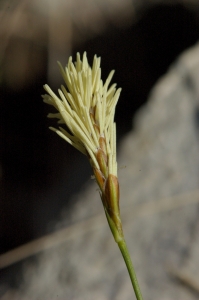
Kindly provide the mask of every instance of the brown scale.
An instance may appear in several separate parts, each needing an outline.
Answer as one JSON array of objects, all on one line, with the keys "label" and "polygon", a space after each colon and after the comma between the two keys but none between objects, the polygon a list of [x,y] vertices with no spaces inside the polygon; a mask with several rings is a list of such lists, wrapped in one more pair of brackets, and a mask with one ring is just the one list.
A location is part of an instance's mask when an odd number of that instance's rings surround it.
[{"label": "brown scale", "polygon": [[96,106],[90,112],[90,117],[95,131],[99,139],[99,148],[95,156],[99,165],[100,170],[94,166],[92,162],[91,163],[94,173],[97,182],[100,189],[100,194],[101,198],[107,217],[108,222],[113,222],[120,236],[123,236],[122,226],[120,217],[119,198],[119,186],[118,179],[114,174],[109,174],[108,169],[108,161],[107,148],[106,141],[104,137],[100,136],[100,131],[99,127],[96,123],[94,115],[95,117]]}]

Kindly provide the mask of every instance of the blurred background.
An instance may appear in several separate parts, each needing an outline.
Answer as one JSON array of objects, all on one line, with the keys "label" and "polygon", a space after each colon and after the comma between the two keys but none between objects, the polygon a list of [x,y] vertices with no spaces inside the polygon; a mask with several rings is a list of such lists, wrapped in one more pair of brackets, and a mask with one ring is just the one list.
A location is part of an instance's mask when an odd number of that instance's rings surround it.
[{"label": "blurred background", "polygon": [[[0,185],[0,250],[1,254],[14,248],[53,231],[63,209],[72,210],[74,203],[72,195],[82,189],[90,180],[92,173],[87,160],[83,156],[54,134],[47,128],[54,122],[45,118],[51,108],[42,102],[43,86],[46,82],[56,91],[62,81],[57,65],[57,59],[65,66],[71,54],[75,60],[76,51],[82,54],[85,50],[91,64],[94,54],[102,57],[102,79],[105,80],[108,74],[112,69],[116,70],[113,80],[123,90],[117,108],[116,115],[118,143],[127,132],[131,130],[133,116],[139,107],[145,103],[151,89],[160,76],[166,72],[169,66],[183,50],[195,44],[199,38],[199,1],[169,1],[97,0],[93,1],[87,0],[55,0],[22,0],[18,1],[0,0]],[[1,271],[0,280],[10,285],[17,285],[20,266],[16,265]]]}]

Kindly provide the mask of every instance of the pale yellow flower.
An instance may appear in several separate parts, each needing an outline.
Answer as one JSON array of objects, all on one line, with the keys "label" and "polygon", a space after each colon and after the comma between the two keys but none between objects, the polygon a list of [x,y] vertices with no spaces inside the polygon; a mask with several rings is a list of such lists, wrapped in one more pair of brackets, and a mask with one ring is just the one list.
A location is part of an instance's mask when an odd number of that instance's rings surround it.
[{"label": "pale yellow flower", "polygon": [[59,129],[51,128],[64,139],[84,154],[88,153],[91,157],[95,166],[99,168],[98,164],[95,157],[97,152],[100,147],[99,140],[100,137],[105,138],[107,147],[107,152],[109,159],[109,173],[116,175],[117,173],[116,154],[116,133],[114,119],[115,109],[120,93],[121,89],[116,89],[116,84],[113,84],[109,89],[108,87],[114,73],[114,71],[111,71],[104,85],[101,78],[100,58],[95,56],[93,62],[92,68],[89,66],[85,52],[83,55],[83,60],[81,61],[79,53],[77,53],[77,60],[74,66],[71,56],[69,59],[68,64],[64,70],[61,64],[58,63],[68,90],[68,92],[63,85],[58,91],[59,97],[52,91],[48,85],[44,85],[45,90],[50,94],[44,96],[44,102],[51,104],[59,111],[59,113],[47,115],[51,118],[57,118],[59,119],[58,123],[66,124],[72,135],[61,127]]},{"label": "pale yellow flower", "polygon": [[101,78],[100,57],[94,56],[92,68],[88,64],[86,52],[84,52],[82,61],[79,53],[77,53],[76,62],[72,63],[72,57],[70,57],[67,65],[64,69],[60,63],[58,63],[64,80],[66,85],[67,89],[62,85],[58,91],[59,97],[54,93],[48,85],[44,85],[44,88],[48,94],[43,96],[44,102],[53,105],[58,112],[49,114],[48,117],[53,118],[58,118],[58,123],[67,125],[65,130],[63,127],[55,128],[51,127],[49,128],[57,133],[57,134],[84,154],[88,156],[98,184],[100,188],[102,201],[106,212],[117,225],[117,226],[122,233],[121,225],[118,219],[120,220],[119,211],[119,187],[117,177],[116,144],[116,125],[114,121],[115,109],[118,99],[120,95],[121,89],[116,89],[116,84],[109,85],[115,71],[111,71],[107,79],[104,84]]}]

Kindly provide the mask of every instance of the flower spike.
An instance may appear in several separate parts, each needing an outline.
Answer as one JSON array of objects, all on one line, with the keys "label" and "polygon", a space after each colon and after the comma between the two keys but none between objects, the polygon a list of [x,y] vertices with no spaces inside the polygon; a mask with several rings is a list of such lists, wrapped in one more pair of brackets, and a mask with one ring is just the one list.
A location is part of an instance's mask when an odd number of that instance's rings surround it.
[{"label": "flower spike", "polygon": [[[77,149],[88,156],[101,192],[102,202],[106,210],[106,214],[111,218],[120,236],[120,239],[123,239],[122,229],[119,210],[119,187],[117,177],[116,146],[116,133],[114,120],[115,107],[121,91],[121,89],[116,90],[115,85],[108,87],[115,71],[111,71],[104,85],[101,79],[100,57],[95,56],[93,62],[93,67],[91,68],[88,63],[86,52],[84,52],[82,62],[78,52],[75,64],[72,61],[72,57],[69,58],[68,64],[65,69],[58,63],[60,70],[65,82],[67,89],[62,86],[58,91],[59,97],[54,93],[48,85],[44,85],[44,88],[48,94],[43,96],[45,102],[52,105],[57,109],[58,113],[49,114],[48,117],[53,118],[57,118],[59,124],[65,123],[68,130],[60,127],[58,129],[50,127],[50,129],[54,131],[61,137],[72,145]],[[118,241],[118,233],[116,238]]]},{"label": "flower spike", "polygon": [[43,85],[47,94],[42,96],[45,103],[53,106],[58,112],[48,115],[49,118],[57,118],[59,124],[65,124],[65,129],[61,127],[57,128],[50,127],[50,129],[56,132],[59,136],[88,157],[98,185],[100,189],[100,195],[110,229],[121,251],[128,269],[131,280],[138,300],[142,300],[142,298],[133,267],[124,239],[120,215],[119,202],[119,185],[117,175],[116,146],[116,125],[114,121],[115,109],[122,88],[116,89],[116,83],[108,87],[115,71],[111,71],[104,85],[101,77],[100,58],[95,55],[93,61],[92,69],[88,63],[86,52],[84,52],[82,61],[79,53],[77,53],[75,64],[69,56],[68,64],[64,69],[58,61],[59,67],[67,88],[62,85],[58,92],[59,96],[56,95],[47,84]]}]

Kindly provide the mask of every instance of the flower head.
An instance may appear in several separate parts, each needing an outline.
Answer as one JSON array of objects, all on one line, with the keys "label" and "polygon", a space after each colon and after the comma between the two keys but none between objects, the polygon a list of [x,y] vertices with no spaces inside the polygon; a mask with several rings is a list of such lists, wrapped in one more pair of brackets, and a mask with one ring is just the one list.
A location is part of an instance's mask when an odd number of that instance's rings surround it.
[{"label": "flower head", "polygon": [[53,130],[68,142],[83,153],[89,155],[95,168],[99,168],[99,164],[96,158],[98,150],[101,149],[109,156],[109,173],[117,174],[116,157],[116,133],[114,119],[115,109],[120,93],[121,89],[116,90],[116,84],[111,85],[111,88],[108,87],[114,73],[112,70],[104,85],[101,79],[100,57],[94,57],[92,69],[88,63],[86,53],[83,54],[83,58],[81,62],[79,53],[77,53],[77,60],[74,65],[72,61],[72,57],[69,58],[68,64],[65,69],[58,63],[67,88],[67,89],[62,85],[58,91],[59,97],[52,91],[48,85],[43,85],[48,94],[44,96],[44,102],[51,104],[58,110],[58,113],[50,114],[47,117],[59,119],[58,123],[67,125],[69,132],[60,126],[59,129],[49,128]]},{"label": "flower head", "polygon": [[59,97],[54,93],[48,85],[44,85],[44,88],[48,94],[43,96],[44,102],[54,106],[58,112],[49,114],[48,117],[53,118],[58,118],[58,123],[67,125],[65,130],[63,127],[56,128],[50,127],[50,129],[54,131],[65,140],[84,154],[88,156],[98,184],[100,188],[102,201],[108,218],[110,217],[113,222],[116,223],[119,215],[119,187],[117,179],[116,144],[116,125],[114,122],[115,109],[121,90],[116,88],[116,84],[113,84],[109,87],[114,71],[111,71],[107,79],[104,84],[101,78],[100,57],[94,56],[92,68],[88,64],[86,52],[84,52],[82,61],[79,53],[77,53],[76,62],[72,63],[72,57],[70,57],[67,65],[64,69],[60,63],[58,62],[62,75],[66,85],[67,89],[62,85],[58,91]]}]

